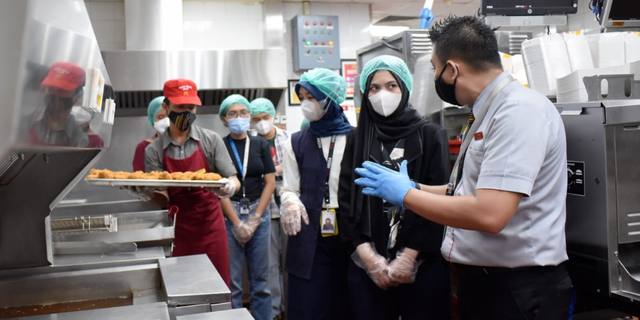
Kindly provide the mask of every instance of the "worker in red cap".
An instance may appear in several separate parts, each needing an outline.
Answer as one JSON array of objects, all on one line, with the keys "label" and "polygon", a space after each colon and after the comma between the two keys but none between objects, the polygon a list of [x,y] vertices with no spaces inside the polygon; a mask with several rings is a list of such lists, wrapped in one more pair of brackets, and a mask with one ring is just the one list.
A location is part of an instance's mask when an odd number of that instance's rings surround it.
[{"label": "worker in red cap", "polygon": [[223,177],[227,177],[229,181],[224,187],[214,188],[171,188],[161,192],[144,188],[136,188],[136,193],[145,200],[149,200],[158,205],[178,208],[176,220],[173,256],[180,256],[206,253],[228,286],[230,279],[227,236],[223,215],[218,197],[226,198],[232,196],[240,185],[235,168],[222,139],[217,133],[192,125],[196,119],[196,108],[202,104],[197,94],[196,84],[192,81],[184,79],[174,79],[166,82],[163,89],[164,101],[162,105],[170,120],[170,127],[145,149],[145,171],[194,172],[202,170],[219,173]]},{"label": "worker in red cap", "polygon": [[41,113],[36,116],[29,130],[28,139],[30,144],[78,147],[87,147],[88,143],[88,137],[77,124],[73,116],[71,117],[72,107],[82,99],[86,74],[83,68],[68,62],[57,62],[52,64],[46,77],[41,84],[41,88],[45,91],[45,107]]}]

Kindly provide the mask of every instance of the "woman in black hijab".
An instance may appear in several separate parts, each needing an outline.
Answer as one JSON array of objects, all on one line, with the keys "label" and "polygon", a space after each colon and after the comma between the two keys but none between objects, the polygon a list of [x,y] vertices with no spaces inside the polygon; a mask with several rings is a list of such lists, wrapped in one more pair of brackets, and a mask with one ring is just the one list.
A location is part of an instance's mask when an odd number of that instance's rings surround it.
[{"label": "woman in black hijab", "polygon": [[363,97],[357,130],[349,135],[342,163],[339,190],[339,204],[342,212],[340,224],[341,240],[350,246],[353,253],[348,276],[350,300],[357,319],[396,319],[400,316],[403,320],[422,319],[448,319],[450,307],[449,269],[440,252],[444,227],[423,218],[406,209],[386,203],[382,199],[362,195],[362,188],[353,182],[358,178],[354,169],[361,166],[364,161],[374,161],[392,170],[398,171],[403,160],[407,160],[409,176],[416,182],[428,185],[440,185],[448,183],[450,166],[446,130],[440,126],[426,122],[409,102],[412,86],[412,77],[406,65],[401,59],[391,56],[380,56],[365,64],[360,80],[360,87]]}]

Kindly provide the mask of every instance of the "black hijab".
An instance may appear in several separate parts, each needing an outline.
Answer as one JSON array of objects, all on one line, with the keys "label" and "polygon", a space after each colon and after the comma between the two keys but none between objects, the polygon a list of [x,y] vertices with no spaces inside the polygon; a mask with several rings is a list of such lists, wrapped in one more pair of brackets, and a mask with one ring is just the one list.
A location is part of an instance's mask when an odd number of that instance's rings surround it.
[{"label": "black hijab", "polygon": [[401,81],[399,77],[391,71],[389,71],[395,78],[402,91],[402,98],[398,108],[389,116],[385,117],[375,112],[368,98],[371,82],[376,72],[369,76],[363,96],[355,139],[355,148],[351,176],[351,216],[361,211],[361,216],[355,216],[356,222],[364,216],[361,222],[362,227],[361,232],[367,236],[371,236],[371,215],[382,215],[382,206],[376,206],[371,209],[369,197],[362,194],[362,188],[353,182],[358,178],[354,168],[361,167],[362,163],[370,159],[375,138],[381,142],[394,142],[406,137],[420,129],[426,121],[408,102],[410,95],[405,83]]}]

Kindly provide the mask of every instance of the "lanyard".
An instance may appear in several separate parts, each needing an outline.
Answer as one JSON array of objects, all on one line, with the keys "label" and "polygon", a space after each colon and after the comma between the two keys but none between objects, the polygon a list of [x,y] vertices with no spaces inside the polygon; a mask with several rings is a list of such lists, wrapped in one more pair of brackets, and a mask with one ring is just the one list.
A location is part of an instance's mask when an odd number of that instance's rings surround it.
[{"label": "lanyard", "polygon": [[248,161],[250,144],[250,140],[248,136],[245,140],[246,142],[245,146],[243,163],[241,163],[240,157],[233,139],[229,135],[229,142],[231,146],[239,168],[241,172],[242,176],[242,186],[243,198],[246,197],[245,186],[244,180],[245,180],[246,173],[248,170]]},{"label": "lanyard", "polygon": [[[330,189],[329,185],[330,175],[333,157],[334,148],[337,135],[333,135],[331,138],[329,153],[327,159],[327,168],[326,175],[325,192],[324,201],[325,207],[328,207],[330,203]],[[317,138],[317,142],[320,150],[322,151],[322,143],[321,138]]]},{"label": "lanyard", "polygon": [[[447,190],[447,195],[453,195],[461,179],[459,179],[459,169],[463,164],[464,158],[469,145],[473,137],[485,116],[491,104],[500,91],[509,84],[514,81],[513,77],[511,75],[507,75],[504,79],[500,81],[497,85],[491,92],[480,109],[477,115],[475,115],[475,119],[472,125],[465,134],[460,150],[450,177]],[[498,108],[495,108],[494,115]]]}]

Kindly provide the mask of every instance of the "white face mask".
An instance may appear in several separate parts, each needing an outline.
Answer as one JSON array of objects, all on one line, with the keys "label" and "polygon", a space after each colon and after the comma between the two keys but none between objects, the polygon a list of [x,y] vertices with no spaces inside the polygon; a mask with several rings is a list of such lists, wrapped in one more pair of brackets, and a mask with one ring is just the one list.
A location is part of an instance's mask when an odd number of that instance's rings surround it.
[{"label": "white face mask", "polygon": [[311,122],[317,121],[321,119],[326,114],[328,109],[323,110],[322,106],[326,105],[326,100],[319,101],[315,102],[308,100],[303,100],[301,103],[302,112],[304,117]]},{"label": "white face mask", "polygon": [[154,128],[160,133],[158,134],[163,134],[165,131],[170,125],[170,121],[168,117],[166,117],[154,123]]},{"label": "white face mask", "polygon": [[92,115],[91,113],[80,106],[74,106],[72,109],[71,114],[73,115],[75,122],[75,124],[79,126],[87,123],[91,121]]},{"label": "white face mask", "polygon": [[274,124],[274,119],[272,118],[268,120],[262,120],[258,123],[255,126],[256,131],[261,135],[265,135],[271,132],[273,128]]},{"label": "white face mask", "polygon": [[375,112],[382,116],[387,117],[395,112],[399,105],[402,99],[402,94],[393,93],[385,90],[381,90],[381,91],[372,96],[369,97],[369,100]]}]

